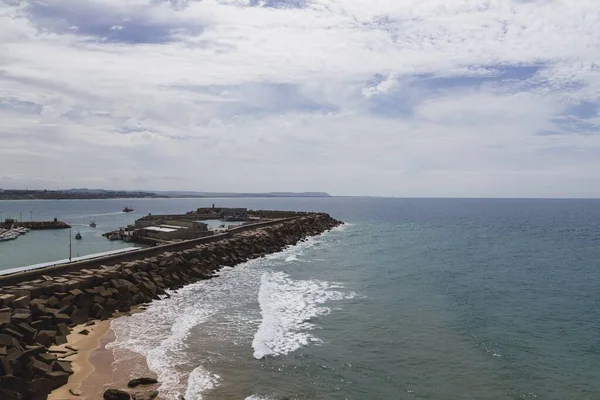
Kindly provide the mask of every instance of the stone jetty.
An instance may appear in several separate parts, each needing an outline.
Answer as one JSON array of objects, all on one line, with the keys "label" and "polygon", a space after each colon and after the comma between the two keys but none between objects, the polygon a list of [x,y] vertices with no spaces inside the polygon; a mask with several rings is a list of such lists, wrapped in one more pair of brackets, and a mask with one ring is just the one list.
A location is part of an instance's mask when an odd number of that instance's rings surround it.
[{"label": "stone jetty", "polygon": [[38,230],[61,229],[67,229],[71,227],[70,225],[64,222],[55,220],[51,221],[18,221],[8,220],[2,224],[0,221],[0,228],[4,228],[9,229],[12,227],[22,227],[27,228],[33,230]]},{"label": "stone jetty", "polygon": [[74,327],[95,320],[106,320],[118,312],[126,312],[136,305],[147,303],[168,296],[166,289],[178,289],[187,284],[214,277],[223,266],[231,266],[281,250],[310,236],[317,235],[342,223],[325,214],[301,214],[295,217],[241,229],[220,239],[198,244],[198,240],[190,240],[186,249],[186,243],[179,243],[176,251],[166,251],[149,257],[119,262],[94,268],[37,270],[32,274],[24,274],[21,281],[14,277],[0,279],[0,400],[44,400],[52,390],[66,384],[73,371],[66,358],[73,354],[49,350],[52,346],[66,343],[66,337]]}]

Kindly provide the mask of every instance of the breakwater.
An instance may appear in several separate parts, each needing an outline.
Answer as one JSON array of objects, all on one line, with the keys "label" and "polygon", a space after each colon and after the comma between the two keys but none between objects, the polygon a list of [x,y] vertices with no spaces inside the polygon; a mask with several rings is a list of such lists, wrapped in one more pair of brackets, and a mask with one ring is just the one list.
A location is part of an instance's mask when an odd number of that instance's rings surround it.
[{"label": "breakwater", "polygon": [[64,222],[55,220],[53,221],[20,221],[8,222],[0,223],[0,228],[8,229],[12,227],[22,227],[33,230],[38,230],[61,229],[66,229],[70,228],[70,225]]},{"label": "breakwater", "polygon": [[127,312],[135,305],[147,303],[168,295],[165,289],[176,289],[200,280],[213,278],[222,267],[231,266],[278,251],[307,237],[319,234],[341,223],[325,214],[306,214],[288,219],[243,226],[218,237],[203,238],[129,253],[112,258],[112,265],[98,264],[57,267],[30,272],[16,276],[0,277],[0,358],[0,399],[44,400],[50,391],[67,383],[72,370],[65,360],[70,355],[48,352],[53,344],[64,344],[72,328],[96,319],[109,319],[115,312]]},{"label": "breakwater", "polygon": [[[150,214],[139,219],[139,221],[170,220],[203,220],[220,219],[223,212],[227,212],[230,208],[202,208],[183,214]],[[316,213],[293,211],[265,210],[247,210],[247,216],[251,218],[262,219],[278,219],[302,216]]]}]

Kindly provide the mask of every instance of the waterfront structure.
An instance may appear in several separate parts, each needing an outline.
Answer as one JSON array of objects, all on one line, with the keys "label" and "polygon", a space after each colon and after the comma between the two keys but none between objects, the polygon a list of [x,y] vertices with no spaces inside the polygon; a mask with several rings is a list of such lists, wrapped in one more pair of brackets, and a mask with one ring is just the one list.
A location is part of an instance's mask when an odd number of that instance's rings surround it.
[{"label": "waterfront structure", "polygon": [[192,239],[212,235],[212,232],[208,230],[208,225],[201,222],[181,220],[155,220],[153,224],[147,225],[134,230],[133,235],[134,239],[139,238],[149,238],[163,241],[182,240]]}]

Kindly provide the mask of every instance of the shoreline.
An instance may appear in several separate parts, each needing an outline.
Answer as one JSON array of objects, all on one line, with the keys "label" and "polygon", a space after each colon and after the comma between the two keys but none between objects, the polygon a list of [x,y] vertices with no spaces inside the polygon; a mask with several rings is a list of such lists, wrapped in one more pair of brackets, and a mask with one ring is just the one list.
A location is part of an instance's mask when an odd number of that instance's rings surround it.
[{"label": "shoreline", "polygon": [[[63,359],[71,362],[73,373],[69,378],[67,384],[56,389],[49,394],[48,400],[60,400],[73,399],[75,395],[70,392],[70,390],[79,391],[82,383],[87,377],[94,373],[95,369],[89,359],[92,352],[98,349],[102,338],[111,330],[110,326],[111,320],[97,321],[94,325],[88,326],[81,324],[74,327],[72,331],[67,337],[67,343],[59,346],[52,346],[50,350],[70,351],[66,346],[78,349],[77,353]],[[88,336],[78,333],[85,329],[89,331]],[[77,398],[86,399],[83,396]]]},{"label": "shoreline", "polygon": [[[143,355],[134,365],[135,354],[119,349],[107,350],[105,345],[111,341],[109,333],[112,320],[129,315],[154,300],[161,300],[163,295],[170,297],[165,290],[176,290],[193,283],[219,277],[218,270],[274,253],[343,224],[324,213],[290,213],[294,216],[235,228],[226,235],[219,235],[206,240],[197,239],[151,249],[99,260],[92,264],[81,265],[76,263],[64,269],[49,268],[12,277],[0,277],[0,303],[6,307],[0,310],[0,335],[10,356],[0,356],[0,361],[15,364],[16,377],[0,390],[10,396],[25,392],[25,399],[46,398],[51,393],[50,398],[54,400],[81,398],[83,388],[95,399],[105,388],[124,389],[130,379],[155,376],[148,369]],[[103,378],[100,386],[86,379],[96,371],[109,371],[114,379]],[[136,399],[151,398],[148,393],[156,388],[145,386],[127,391],[146,393]],[[262,210],[262,214],[275,214],[280,217],[283,212]],[[119,353],[118,362],[109,356]],[[35,361],[24,363],[34,355]],[[120,369],[121,360],[123,373],[114,373]],[[96,364],[91,363],[92,354]]]},{"label": "shoreline", "polygon": [[[69,350],[67,346],[77,349],[78,353],[64,359],[70,361],[74,373],[69,378],[67,383],[51,392],[46,400],[71,400],[75,399],[88,400],[101,399],[105,390],[111,388],[121,389],[130,393],[133,399],[133,393],[157,390],[160,384],[146,385],[128,389],[127,384],[130,380],[143,376],[156,378],[156,374],[147,367],[146,358],[140,354],[126,350],[120,350],[127,354],[124,360],[117,361],[113,349],[107,349],[108,345],[116,340],[116,334],[111,326],[111,322],[119,318],[126,318],[135,313],[146,311],[137,307],[130,311],[104,321],[97,321],[94,325],[88,326],[82,324],[74,327],[71,334],[67,336],[67,344],[51,347],[51,350]],[[89,330],[89,335],[83,335],[78,332],[84,329]],[[160,400],[160,396],[155,399]]]},{"label": "shoreline", "polygon": [[337,196],[326,193],[318,195],[312,195],[300,193],[291,193],[288,195],[270,195],[267,193],[259,193],[255,194],[249,193],[228,193],[212,195],[173,195],[173,196],[150,193],[153,195],[141,196],[109,196],[105,197],[99,196],[71,197],[72,196],[58,197],[39,197],[35,198],[27,197],[8,197],[4,198],[0,197],[0,201],[63,201],[78,200],[76,201],[89,200],[137,200],[170,199],[186,200],[189,199],[222,199],[226,200],[230,199],[234,200],[241,199],[284,199],[303,198],[316,199],[340,197],[345,196]]}]

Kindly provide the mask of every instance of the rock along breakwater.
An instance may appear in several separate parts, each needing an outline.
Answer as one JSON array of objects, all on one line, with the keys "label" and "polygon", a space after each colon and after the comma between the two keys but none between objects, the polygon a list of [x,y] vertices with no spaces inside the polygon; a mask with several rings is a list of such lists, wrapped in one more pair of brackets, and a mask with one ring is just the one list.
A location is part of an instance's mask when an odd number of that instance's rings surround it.
[{"label": "rock along breakwater", "polygon": [[135,305],[147,303],[168,295],[166,289],[174,290],[200,280],[213,278],[222,267],[231,266],[275,252],[297,243],[307,237],[317,235],[342,224],[328,215],[311,213],[255,227],[244,227],[220,240],[198,244],[194,239],[187,243],[179,243],[178,251],[166,251],[153,256],[80,270],[66,269],[62,272],[55,270],[46,275],[50,270],[36,270],[34,275],[25,273],[22,281],[16,282],[14,276],[5,281],[11,285],[0,286],[0,400],[33,400],[46,399],[51,391],[67,383],[69,377],[73,372],[69,362],[64,360],[72,354],[51,352],[51,346],[66,343],[66,337],[74,327],[95,320],[106,320],[118,312],[127,312]]},{"label": "rock along breakwater", "polygon": [[40,230],[63,229],[67,229],[71,227],[70,225],[64,222],[55,220],[53,221],[25,221],[3,222],[0,221],[0,228],[4,228],[8,229],[12,227],[22,227],[27,228],[33,230]]}]

